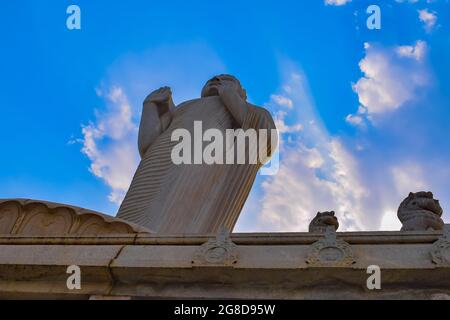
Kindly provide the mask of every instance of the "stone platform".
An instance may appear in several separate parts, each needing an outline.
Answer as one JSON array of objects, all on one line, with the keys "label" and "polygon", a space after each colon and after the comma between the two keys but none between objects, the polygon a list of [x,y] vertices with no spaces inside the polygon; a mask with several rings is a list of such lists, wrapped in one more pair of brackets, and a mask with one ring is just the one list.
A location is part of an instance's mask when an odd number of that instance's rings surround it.
[{"label": "stone platform", "polygon": [[[96,227],[81,229],[82,223],[58,230],[59,235],[44,228],[46,223],[53,220],[53,214],[61,212],[61,206],[32,202],[28,200],[9,200],[0,203],[0,298],[28,298],[89,299],[206,298],[231,299],[235,298],[274,299],[450,299],[450,249],[448,225],[445,231],[360,232],[316,233],[241,233],[210,235],[152,235],[149,231],[109,217],[93,215]],[[69,290],[66,285],[68,275],[66,271],[71,264],[81,267],[81,290]],[[378,265],[381,269],[381,290],[369,290],[366,285],[369,265]],[[19,217],[6,232],[4,226],[14,211]],[[72,211],[64,221],[71,221],[83,214],[72,207]],[[30,221],[29,215],[34,217],[33,228],[27,230],[25,221]],[[57,226],[66,225],[58,221]]]}]

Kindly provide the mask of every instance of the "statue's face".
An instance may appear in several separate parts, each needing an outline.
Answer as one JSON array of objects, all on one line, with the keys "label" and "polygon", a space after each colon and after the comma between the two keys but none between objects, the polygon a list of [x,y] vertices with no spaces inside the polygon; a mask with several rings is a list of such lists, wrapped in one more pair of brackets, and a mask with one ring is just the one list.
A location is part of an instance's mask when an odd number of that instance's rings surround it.
[{"label": "statue's face", "polygon": [[405,209],[414,210],[426,210],[431,212],[441,217],[443,210],[438,200],[435,200],[432,193],[426,192],[419,192],[414,194],[412,192],[409,196],[405,201],[402,207]]},{"label": "statue's face", "polygon": [[335,211],[331,211],[329,212],[322,212],[317,214],[313,221],[314,224],[320,226],[334,226],[339,227],[339,224],[334,212]]},{"label": "statue's face", "polygon": [[201,96],[203,97],[218,96],[219,94],[218,87],[221,85],[226,84],[230,84],[236,87],[236,90],[238,90],[239,94],[242,98],[246,99],[246,94],[239,81],[234,77],[230,75],[218,75],[207,81],[205,85],[202,90]]}]

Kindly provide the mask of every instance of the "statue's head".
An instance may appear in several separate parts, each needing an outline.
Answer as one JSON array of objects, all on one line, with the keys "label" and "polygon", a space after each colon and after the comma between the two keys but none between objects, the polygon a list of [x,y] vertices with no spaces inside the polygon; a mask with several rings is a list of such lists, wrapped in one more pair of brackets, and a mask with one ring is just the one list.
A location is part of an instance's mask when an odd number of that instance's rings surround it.
[{"label": "statue's head", "polygon": [[335,230],[337,230],[339,226],[339,223],[334,211],[328,211],[326,212],[318,212],[316,216],[311,222],[309,226],[309,231],[312,232],[325,232],[328,227],[334,227]]},{"label": "statue's head", "polygon": [[442,216],[443,210],[439,203],[439,201],[434,199],[432,192],[428,192],[420,191],[422,192],[413,193],[411,192],[407,198],[401,203],[398,210],[399,214],[406,212],[417,211],[421,211],[423,210],[429,212],[438,216]]},{"label": "statue's head", "polygon": [[408,197],[401,203],[398,209],[397,215],[402,224],[402,231],[410,231],[435,230],[442,230],[444,223],[441,217],[443,213],[443,209],[440,205],[438,200],[434,199],[432,192],[422,192],[410,193]]},{"label": "statue's head", "polygon": [[246,100],[247,98],[246,92],[237,78],[231,75],[226,74],[222,74],[214,77],[207,81],[201,92],[201,97],[219,96],[218,86],[224,83],[228,83],[235,86],[239,93],[242,98]]}]

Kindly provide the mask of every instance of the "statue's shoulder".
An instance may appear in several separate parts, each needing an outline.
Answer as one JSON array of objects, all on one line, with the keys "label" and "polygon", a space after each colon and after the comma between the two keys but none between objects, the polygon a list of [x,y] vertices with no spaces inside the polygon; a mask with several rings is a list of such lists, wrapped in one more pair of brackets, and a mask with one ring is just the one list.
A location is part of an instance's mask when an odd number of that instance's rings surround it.
[{"label": "statue's shoulder", "polygon": [[250,111],[252,113],[258,117],[265,120],[265,121],[270,123],[274,125],[272,126],[275,126],[273,118],[270,112],[266,109],[262,107],[260,107],[250,103],[247,103]]},{"label": "statue's shoulder", "polygon": [[181,103],[176,107],[176,112],[175,110],[176,115],[180,115],[186,112],[191,109],[191,107],[215,106],[222,105],[223,105],[219,97],[213,96],[215,97],[206,97],[193,99],[185,101]]},{"label": "statue's shoulder", "polygon": [[193,99],[185,101],[177,105],[175,110],[175,114],[179,114],[185,112],[191,106],[198,103],[201,100],[198,98],[194,99]]},{"label": "statue's shoulder", "polygon": [[271,118],[272,117],[270,113],[267,109],[264,108],[247,102],[249,108],[251,112],[253,112],[259,114],[260,116],[269,117]]},{"label": "statue's shoulder", "polygon": [[200,99],[201,98],[197,98],[195,99],[187,100],[177,105],[177,109],[179,109],[187,106],[191,104],[193,104],[199,101]]}]

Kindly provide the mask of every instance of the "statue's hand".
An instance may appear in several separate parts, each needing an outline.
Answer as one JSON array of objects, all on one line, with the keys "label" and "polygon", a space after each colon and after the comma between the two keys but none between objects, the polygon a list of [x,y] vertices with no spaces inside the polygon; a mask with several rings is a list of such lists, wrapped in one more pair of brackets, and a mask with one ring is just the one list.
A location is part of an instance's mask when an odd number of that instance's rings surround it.
[{"label": "statue's hand", "polygon": [[239,125],[241,126],[244,124],[248,111],[248,105],[244,97],[241,96],[240,92],[241,88],[239,84],[234,81],[221,81],[217,87],[220,99],[230,112]]},{"label": "statue's hand", "polygon": [[226,101],[233,100],[241,98],[239,94],[239,87],[235,82],[229,81],[222,81],[217,86],[218,91],[219,95],[222,99]]},{"label": "statue's hand", "polygon": [[172,93],[170,88],[168,87],[162,87],[150,93],[144,101],[144,104],[153,103],[154,103],[159,106],[162,105],[168,105],[170,102],[172,98]]}]

